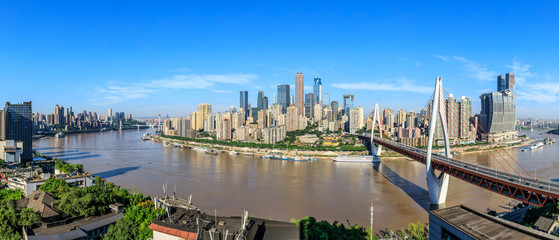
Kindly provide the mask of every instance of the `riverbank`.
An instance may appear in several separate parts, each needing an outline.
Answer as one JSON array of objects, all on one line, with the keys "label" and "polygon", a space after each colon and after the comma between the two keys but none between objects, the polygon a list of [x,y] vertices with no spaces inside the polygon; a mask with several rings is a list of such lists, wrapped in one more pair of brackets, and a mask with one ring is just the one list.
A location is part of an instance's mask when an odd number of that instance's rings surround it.
[{"label": "riverbank", "polygon": [[259,157],[268,154],[280,154],[288,156],[292,156],[301,155],[308,156],[320,159],[331,159],[332,157],[336,157],[343,154],[352,155],[365,155],[369,153],[366,151],[330,151],[308,150],[290,150],[280,149],[258,148],[243,147],[233,146],[229,146],[217,144],[204,143],[192,141],[179,140],[171,138],[165,137],[157,137],[158,141],[165,141],[171,143],[176,143],[185,145],[191,147],[205,147],[213,149],[218,149],[227,152],[235,151],[241,154],[250,155],[254,155]]},{"label": "riverbank", "polygon": [[[100,129],[76,130],[74,131],[63,131],[61,132],[65,135],[72,135],[86,133],[95,133],[104,132],[117,131],[134,130],[138,130],[138,127],[125,127],[121,129],[118,128]],[[46,134],[37,134],[33,135],[33,139],[39,139],[47,137],[53,137],[57,134],[55,133],[50,133]],[[140,126],[139,129],[146,129],[151,128],[148,126]]]}]

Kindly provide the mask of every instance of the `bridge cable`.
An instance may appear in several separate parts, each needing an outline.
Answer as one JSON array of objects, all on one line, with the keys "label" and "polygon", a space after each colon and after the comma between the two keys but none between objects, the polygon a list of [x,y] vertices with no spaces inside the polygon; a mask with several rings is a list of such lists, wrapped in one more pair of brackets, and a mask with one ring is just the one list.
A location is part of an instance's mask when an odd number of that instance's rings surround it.
[{"label": "bridge cable", "polygon": [[[497,161],[497,162],[506,173],[512,178],[512,176],[508,171],[501,163],[498,159],[492,152],[493,151],[489,151],[489,152],[493,157],[493,159]],[[497,174],[501,175],[500,171],[497,170],[494,166],[491,160],[489,161],[495,170]],[[501,154],[501,156],[506,163],[506,160]],[[487,158],[487,154],[484,152],[486,151],[482,151],[486,156]],[[447,92],[443,90],[446,93],[444,94],[448,94]],[[445,102],[448,102],[448,99],[446,99],[447,101]],[[490,159],[489,157],[488,159]]]}]

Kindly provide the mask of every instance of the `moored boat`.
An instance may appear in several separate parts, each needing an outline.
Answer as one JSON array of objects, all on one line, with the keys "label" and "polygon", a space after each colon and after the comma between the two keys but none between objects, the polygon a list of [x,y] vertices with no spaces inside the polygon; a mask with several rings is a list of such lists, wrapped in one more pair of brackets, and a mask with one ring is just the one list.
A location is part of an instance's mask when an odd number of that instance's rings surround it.
[{"label": "moored boat", "polygon": [[333,159],[333,161],[336,162],[355,162],[372,163],[376,163],[381,161],[379,160],[375,160],[373,155],[362,155],[358,156],[352,155],[341,155]]}]

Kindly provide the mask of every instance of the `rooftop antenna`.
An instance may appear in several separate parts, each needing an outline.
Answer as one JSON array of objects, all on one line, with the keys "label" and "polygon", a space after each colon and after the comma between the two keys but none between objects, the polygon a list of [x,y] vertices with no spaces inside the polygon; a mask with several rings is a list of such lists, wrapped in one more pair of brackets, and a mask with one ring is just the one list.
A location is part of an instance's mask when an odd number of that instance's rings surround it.
[{"label": "rooftop antenna", "polygon": [[192,203],[192,194],[189,195],[188,204],[188,208],[190,208],[190,206]]},{"label": "rooftop antenna", "polygon": [[176,185],[174,185],[173,199],[174,200],[176,200]]}]

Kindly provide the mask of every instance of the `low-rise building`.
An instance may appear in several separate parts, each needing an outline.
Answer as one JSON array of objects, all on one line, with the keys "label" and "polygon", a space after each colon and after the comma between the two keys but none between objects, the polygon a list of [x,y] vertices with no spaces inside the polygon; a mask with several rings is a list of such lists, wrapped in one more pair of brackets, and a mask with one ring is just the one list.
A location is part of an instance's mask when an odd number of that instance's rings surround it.
[{"label": "low-rise building", "polygon": [[554,234],[558,232],[559,228],[559,216],[556,215],[554,219],[549,218],[541,216],[536,222],[534,225],[536,229],[549,234]]},{"label": "low-rise building", "polygon": [[21,163],[21,157],[23,153],[23,142],[21,141],[7,140],[3,141],[0,141],[0,159],[2,159],[7,163]]},{"label": "low-rise building", "polygon": [[559,238],[522,225],[482,213],[461,205],[457,206],[430,211],[429,216],[429,240],[450,239],[472,240],[476,239],[496,239],[519,240],[542,239],[559,239]]},{"label": "low-rise building", "polygon": [[276,221],[249,217],[247,212],[242,217],[224,217],[206,214],[197,210],[181,208],[171,208],[170,214],[165,214],[154,220],[149,227],[153,232],[153,240],[177,240],[182,239],[193,240],[232,239],[258,240],[263,239],[300,239],[298,227],[294,223]]},{"label": "low-rise building", "polygon": [[[27,196],[36,190],[46,182],[51,175],[49,174],[41,174],[43,175],[33,177],[15,176],[8,178],[8,188],[13,189],[18,189],[24,192],[25,195]],[[69,184],[74,185],[81,187],[85,187],[90,186],[94,184],[94,178],[91,174],[87,173],[88,174],[70,175],[61,175],[53,176],[61,179],[65,181]]]}]

